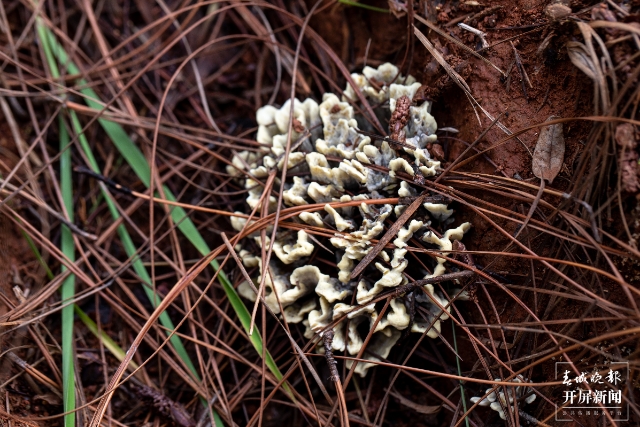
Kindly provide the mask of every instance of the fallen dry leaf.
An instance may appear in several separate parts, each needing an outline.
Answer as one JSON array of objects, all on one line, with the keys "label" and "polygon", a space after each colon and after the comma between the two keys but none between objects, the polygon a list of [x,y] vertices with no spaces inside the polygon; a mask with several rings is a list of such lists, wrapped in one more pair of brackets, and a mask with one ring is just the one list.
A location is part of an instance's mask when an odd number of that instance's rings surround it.
[{"label": "fallen dry leaf", "polygon": [[[555,124],[542,127],[540,133],[533,156],[532,166],[533,174],[541,180],[539,190],[521,227],[515,236],[517,238],[526,227],[533,215],[543,194],[545,187],[545,180],[552,182],[559,172],[563,163],[565,148],[562,123]],[[557,119],[559,117],[551,116],[545,122]]]},{"label": "fallen dry leaf", "polygon": [[569,16],[572,12],[571,8],[565,5],[557,3],[548,5],[545,9],[545,13],[551,20],[556,21],[564,19]]},{"label": "fallen dry leaf", "polygon": [[[565,150],[565,143],[563,133],[563,127],[562,123],[559,123],[542,127],[535,149],[533,156],[532,170],[535,176],[541,179],[546,179],[550,184],[562,168]],[[546,121],[556,120],[559,117],[551,116]]]}]

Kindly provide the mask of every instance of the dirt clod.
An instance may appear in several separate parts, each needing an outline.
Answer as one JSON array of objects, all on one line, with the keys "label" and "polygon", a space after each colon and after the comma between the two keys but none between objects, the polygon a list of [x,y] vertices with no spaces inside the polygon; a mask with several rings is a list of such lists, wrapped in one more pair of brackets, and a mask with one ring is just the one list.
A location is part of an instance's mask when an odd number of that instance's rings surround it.
[{"label": "dirt clod", "polygon": [[565,5],[556,3],[550,5],[545,8],[545,13],[550,20],[557,21],[567,18],[572,12],[571,8]]}]

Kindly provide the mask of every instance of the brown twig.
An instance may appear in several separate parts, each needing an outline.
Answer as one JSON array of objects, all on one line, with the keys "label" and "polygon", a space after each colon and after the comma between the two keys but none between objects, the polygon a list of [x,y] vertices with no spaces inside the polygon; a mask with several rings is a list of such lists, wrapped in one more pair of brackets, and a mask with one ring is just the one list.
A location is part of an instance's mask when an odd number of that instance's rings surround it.
[{"label": "brown twig", "polygon": [[333,355],[332,348],[332,344],[334,336],[334,333],[332,329],[329,329],[322,334],[325,352],[325,358],[329,367],[330,375],[330,380],[336,383],[340,382],[340,377],[337,368],[337,363]]},{"label": "brown twig", "polygon": [[528,95],[526,85],[527,83],[532,89],[532,85],[530,81],[522,63],[521,58],[513,43],[511,41],[510,43],[514,53],[514,57],[517,68],[521,78],[522,87],[525,98],[528,100]]},{"label": "brown twig", "polygon": [[[499,72],[503,76],[505,76],[505,72],[495,65],[490,61],[475,51],[459,41],[444,32],[439,28],[435,25],[417,15],[414,17],[419,21],[427,26],[438,34],[461,48],[475,57],[481,60],[491,67]],[[417,29],[413,30],[417,32]]]},{"label": "brown twig", "polygon": [[406,223],[423,202],[427,194],[423,193],[415,199],[405,210],[395,223],[390,227],[374,248],[372,248],[353,270],[350,276],[353,279],[360,275],[371,262],[397,234],[402,226]]},{"label": "brown twig", "polygon": [[397,297],[409,292],[418,287],[424,286],[430,284],[441,283],[447,281],[451,281],[469,277],[474,276],[475,272],[471,270],[464,270],[462,271],[445,274],[438,276],[420,280],[415,281],[399,287],[395,288],[393,293]]}]

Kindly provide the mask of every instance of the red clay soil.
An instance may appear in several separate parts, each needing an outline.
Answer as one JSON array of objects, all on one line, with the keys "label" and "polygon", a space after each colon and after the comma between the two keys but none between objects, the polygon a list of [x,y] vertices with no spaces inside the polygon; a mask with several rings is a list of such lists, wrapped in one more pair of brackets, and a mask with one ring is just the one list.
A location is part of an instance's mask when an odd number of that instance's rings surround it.
[{"label": "red clay soil", "polygon": [[[563,47],[566,41],[571,38],[568,24],[550,23],[543,10],[549,1],[491,1],[493,12],[479,19],[459,20],[466,15],[473,15],[488,8],[467,6],[454,7],[451,1],[444,2],[437,14],[436,24],[469,47],[475,47],[479,42],[478,37],[457,27],[456,22],[464,22],[486,33],[486,41],[491,45],[529,31],[528,35],[515,38],[512,43],[504,42],[492,47],[482,54],[509,77],[505,78],[496,70],[465,52],[458,46],[429,31],[428,27],[416,21],[418,29],[434,42],[445,58],[464,78],[476,100],[494,117],[504,114],[500,121],[513,132],[543,122],[550,116],[573,117],[591,114],[592,83],[569,60]],[[386,61],[401,65],[420,81],[434,89],[430,94],[433,101],[432,113],[437,120],[439,127],[454,127],[460,131],[455,137],[471,143],[492,121],[479,110],[475,110],[460,88],[455,85],[423,46],[414,41],[412,50],[407,53],[405,49],[408,32],[406,17],[399,19],[390,14],[377,14],[355,7],[336,7],[325,12],[312,21],[312,26],[355,71],[362,67],[364,56],[368,53],[367,64],[374,65]],[[538,134],[535,128],[519,137],[522,142],[514,140],[492,150],[489,156],[500,171],[511,177],[516,174],[525,179],[534,177],[531,171],[531,156]],[[567,148],[565,159],[565,167],[557,179],[556,186],[567,180],[587,125],[571,124],[564,129]],[[442,139],[441,143],[449,145],[445,150],[447,160],[455,159],[467,147],[462,143]],[[477,147],[483,149],[507,136],[495,126]],[[470,165],[472,170],[496,174],[496,169],[483,160]],[[528,77],[530,84],[523,83],[523,78],[514,62],[514,47],[521,59],[522,69]],[[548,36],[548,42],[542,50],[540,45]],[[577,11],[582,8],[576,4],[572,8]],[[380,7],[387,7],[383,2],[378,2]]]}]

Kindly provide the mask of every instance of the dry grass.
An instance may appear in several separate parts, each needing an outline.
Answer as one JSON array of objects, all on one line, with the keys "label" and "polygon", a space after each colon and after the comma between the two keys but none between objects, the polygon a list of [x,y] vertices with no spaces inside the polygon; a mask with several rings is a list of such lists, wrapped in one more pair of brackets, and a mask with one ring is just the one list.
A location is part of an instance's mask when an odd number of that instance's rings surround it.
[{"label": "dry grass", "polygon": [[[77,425],[210,425],[214,410],[225,425],[392,425],[395,416],[431,411],[429,425],[486,425],[468,396],[481,396],[488,387],[509,387],[508,380],[522,373],[539,398],[525,410],[541,424],[552,423],[563,386],[553,377],[554,361],[566,361],[575,374],[617,361],[630,361],[630,379],[620,386],[632,417],[640,417],[637,389],[637,334],[640,330],[637,243],[628,195],[621,190],[616,129],[622,122],[637,124],[640,64],[637,54],[616,58],[608,55],[638,45],[638,26],[601,21],[573,23],[584,39],[569,46],[574,62],[594,80],[594,116],[556,120],[565,124],[583,120],[593,123],[565,191],[546,186],[533,217],[519,234],[539,185],[505,176],[480,174],[467,166],[543,123],[516,130],[486,148],[458,161],[435,180],[428,180],[421,186],[432,194],[452,198],[457,210],[496,245],[466,244],[477,265],[451,259],[450,265],[475,273],[463,286],[475,288],[476,300],[452,305],[451,323],[437,340],[410,337],[363,380],[346,370],[338,353],[339,382],[331,384],[326,360],[312,351],[319,338],[304,340],[301,329],[271,315],[263,304],[256,305],[255,326],[265,344],[261,349],[252,341],[220,276],[209,264],[216,259],[234,286],[258,272],[245,270],[232,247],[244,237],[272,226],[293,231],[302,227],[291,219],[302,211],[322,210],[324,205],[277,209],[277,213],[249,212],[244,203],[246,190],[224,172],[234,152],[258,149],[253,118],[259,106],[331,91],[339,93],[357,67],[344,63],[309,23],[313,15],[341,5],[323,1],[308,9],[303,3],[177,2],[169,4],[158,2],[3,2],[0,6],[1,76],[0,101],[5,121],[0,170],[2,239],[13,242],[3,249],[3,258],[14,260],[0,272],[0,399],[0,424],[21,418],[23,425],[61,425],[63,386],[60,311],[75,304],[95,322],[95,333],[77,316],[73,332]],[[62,125],[71,132],[67,148],[74,168],[92,166],[72,121],[75,113],[102,175],[126,190],[81,172],[72,175],[74,222],[65,209],[59,171]],[[99,124],[99,119],[122,125],[151,165],[148,183],[140,179]],[[81,73],[74,76],[60,63],[61,78],[54,78],[37,31],[38,16],[55,35]],[[213,252],[203,257],[185,237],[170,210],[174,205],[183,207]],[[237,209],[257,219],[238,234],[232,231],[227,217]],[[165,298],[157,309],[142,291],[146,281],[133,266],[137,262],[149,273],[151,290]],[[63,225],[70,231],[77,260],[72,261],[59,249]],[[362,96],[360,111],[381,134],[387,128]],[[58,291],[66,278],[76,276],[74,301],[61,301]],[[432,252],[413,240],[408,252],[417,264]],[[171,344],[159,316],[164,309],[177,328]],[[283,196],[273,175],[263,181],[264,195]],[[304,226],[308,233],[326,246],[331,230]],[[99,94],[102,106],[87,106],[83,89],[90,87]],[[119,225],[128,231],[137,255],[128,254]],[[315,256],[334,269],[334,258],[321,251]],[[104,199],[110,197],[121,218],[115,220]],[[416,400],[414,407],[397,397],[399,390]],[[383,314],[393,293],[380,296]],[[268,352],[281,372],[282,378],[268,365]],[[184,344],[190,363],[175,345],[177,339]],[[512,413],[507,425],[524,423]],[[370,203],[397,203],[398,199],[377,199]],[[20,233],[34,242],[35,256]],[[420,44],[404,50],[406,60]],[[334,208],[361,203],[334,203]],[[451,361],[460,354],[461,365]],[[178,202],[170,202],[169,189]]]}]

